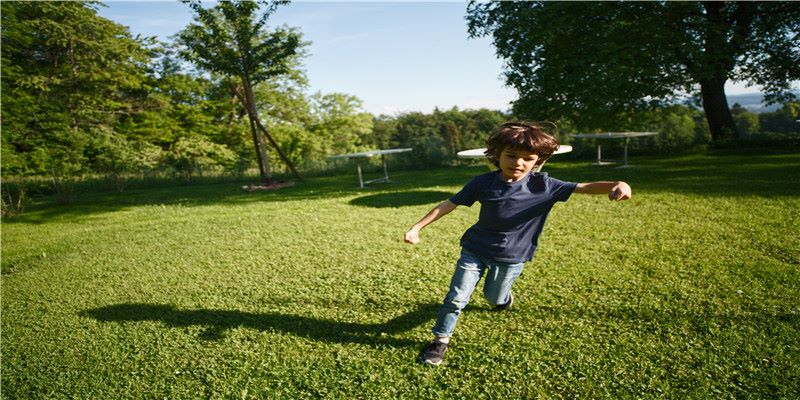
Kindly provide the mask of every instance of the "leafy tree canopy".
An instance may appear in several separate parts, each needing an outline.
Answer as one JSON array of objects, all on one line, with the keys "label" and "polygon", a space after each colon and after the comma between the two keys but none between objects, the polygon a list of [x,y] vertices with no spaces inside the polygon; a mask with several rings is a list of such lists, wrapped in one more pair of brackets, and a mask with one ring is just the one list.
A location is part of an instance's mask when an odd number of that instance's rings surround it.
[{"label": "leafy tree canopy", "polygon": [[188,1],[195,14],[195,22],[184,29],[179,35],[179,39],[185,46],[184,56],[209,71],[235,77],[248,76],[253,84],[264,81],[270,77],[291,73],[302,48],[301,35],[295,29],[283,27],[268,32],[266,28],[267,19],[273,14],[278,6],[288,3],[288,1],[275,1],[271,2],[257,1],[221,1],[212,9],[203,8],[199,1]]},{"label": "leafy tree canopy", "polygon": [[97,16],[94,7],[97,3],[69,2],[2,2],[2,82],[3,158],[12,153],[21,156],[8,159],[16,162],[5,164],[6,171],[17,174],[46,173],[56,176],[76,173],[82,170],[85,156],[83,150],[102,127],[112,123],[121,115],[135,112],[146,92],[144,65],[150,60],[149,42],[131,36],[127,28]]}]

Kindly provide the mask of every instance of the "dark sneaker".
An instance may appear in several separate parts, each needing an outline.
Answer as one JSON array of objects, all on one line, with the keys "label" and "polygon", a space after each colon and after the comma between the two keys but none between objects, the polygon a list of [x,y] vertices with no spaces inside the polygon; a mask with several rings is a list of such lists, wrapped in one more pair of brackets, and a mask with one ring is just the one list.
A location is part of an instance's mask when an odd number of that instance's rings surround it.
[{"label": "dark sneaker", "polygon": [[420,361],[426,364],[434,365],[438,365],[442,362],[444,354],[448,348],[448,344],[437,341],[433,341],[424,347],[421,356]]},{"label": "dark sneaker", "polygon": [[501,311],[508,310],[513,304],[513,296],[512,292],[509,292],[509,299],[507,303],[503,304],[499,304],[495,306],[496,310]]}]

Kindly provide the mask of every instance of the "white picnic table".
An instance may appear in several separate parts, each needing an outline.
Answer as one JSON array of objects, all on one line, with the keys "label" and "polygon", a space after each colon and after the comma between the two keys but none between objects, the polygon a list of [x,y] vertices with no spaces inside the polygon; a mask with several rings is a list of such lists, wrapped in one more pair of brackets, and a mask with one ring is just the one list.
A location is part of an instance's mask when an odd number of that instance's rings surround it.
[{"label": "white picnic table", "polygon": [[[485,158],[486,148],[477,148],[475,149],[465,150],[457,153],[458,158],[470,159],[474,159]],[[552,155],[568,153],[572,151],[572,146],[568,145],[559,145],[558,149]],[[534,170],[534,172],[540,172],[544,164],[537,166]]]},{"label": "white picnic table", "polygon": [[[658,134],[658,132],[605,132],[601,133],[581,134],[571,135],[575,138],[598,139],[624,139],[624,164],[620,167],[625,167],[629,166],[628,161],[628,145],[630,138],[648,136],[653,136]],[[611,164],[614,162],[608,161],[602,161],[601,145],[598,141],[597,148],[597,160],[596,164],[599,165]]]},{"label": "white picnic table", "polygon": [[389,182],[389,179],[385,155],[412,151],[412,148],[396,148],[392,149],[373,150],[355,153],[337,155],[326,157],[329,159],[354,158],[352,159],[367,158],[375,156],[381,156],[383,166],[384,176],[380,178],[364,181],[362,177],[361,162],[356,161],[359,184],[360,188],[364,188],[364,185],[375,182]]}]

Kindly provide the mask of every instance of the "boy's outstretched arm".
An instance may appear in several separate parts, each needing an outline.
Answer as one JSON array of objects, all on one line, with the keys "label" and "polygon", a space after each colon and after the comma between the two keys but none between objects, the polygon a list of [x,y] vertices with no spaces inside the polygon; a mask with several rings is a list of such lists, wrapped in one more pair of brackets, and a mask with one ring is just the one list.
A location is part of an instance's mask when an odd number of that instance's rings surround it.
[{"label": "boy's outstretched arm", "polygon": [[409,229],[405,234],[404,239],[406,243],[415,244],[419,242],[419,233],[421,229],[445,215],[447,214],[458,206],[447,199],[435,207],[418,222]]},{"label": "boy's outstretched arm", "polygon": [[627,200],[631,198],[632,194],[632,189],[626,182],[620,181],[597,181],[599,182],[578,183],[575,190],[576,193],[593,194],[608,194],[609,200],[616,201]]}]

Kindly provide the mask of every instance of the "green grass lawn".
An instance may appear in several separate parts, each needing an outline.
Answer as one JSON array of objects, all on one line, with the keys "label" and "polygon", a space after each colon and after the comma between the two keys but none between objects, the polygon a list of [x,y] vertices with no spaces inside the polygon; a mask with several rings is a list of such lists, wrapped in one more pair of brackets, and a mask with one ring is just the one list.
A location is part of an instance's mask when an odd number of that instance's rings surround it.
[{"label": "green grass lawn", "polygon": [[419,246],[402,243],[404,230],[486,167],[456,167],[431,171],[392,172],[392,182],[358,190],[355,175],[311,179],[297,186],[272,192],[243,193],[240,182],[132,190],[121,194],[83,193],[81,202],[68,206],[40,205],[2,224],[2,397],[11,398],[369,398],[569,398],[786,398],[800,398],[800,154],[796,151],[730,151],[677,157],[633,157],[634,166],[625,169],[554,160],[544,169],[562,180],[622,179],[635,189],[632,201],[613,203],[600,196],[577,195],[554,208],[540,242],[539,251],[516,284],[514,309],[498,314],[476,293],[459,324],[444,365],[437,368],[419,364],[416,359],[447,289],[463,231],[475,221],[480,206],[462,207],[424,230]]}]

